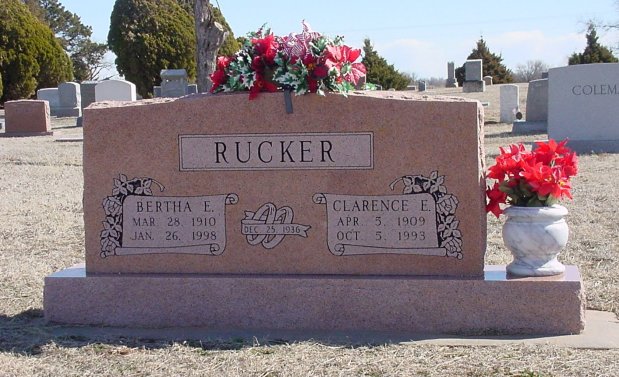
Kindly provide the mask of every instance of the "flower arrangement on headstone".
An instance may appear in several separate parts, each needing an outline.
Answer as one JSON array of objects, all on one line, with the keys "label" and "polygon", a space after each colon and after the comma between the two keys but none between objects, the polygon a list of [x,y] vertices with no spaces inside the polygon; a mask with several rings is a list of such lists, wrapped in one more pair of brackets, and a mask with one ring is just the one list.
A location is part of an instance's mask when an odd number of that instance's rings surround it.
[{"label": "flower arrangement on headstone", "polygon": [[552,139],[547,142],[536,142],[537,148],[531,151],[526,150],[523,144],[510,145],[508,149],[500,148],[500,154],[496,158],[496,163],[488,169],[487,177],[496,181],[486,192],[488,200],[486,210],[498,217],[504,213],[507,218],[503,226],[503,241],[512,254],[515,260],[506,267],[509,273],[520,276],[547,276],[560,274],[565,271],[565,266],[557,260],[557,256],[567,243],[569,230],[564,218],[568,209],[556,203],[565,198],[572,199],[570,180],[578,171],[576,153],[566,147],[567,139],[558,143]]},{"label": "flower arrangement on headstone", "polygon": [[249,34],[241,50],[233,56],[218,56],[216,71],[210,76],[213,83],[211,93],[224,92],[249,91],[249,100],[256,98],[260,92],[274,92],[282,90],[300,95],[307,93],[316,93],[323,96],[327,90],[344,94],[355,88],[360,78],[365,76],[366,70],[363,64],[357,61],[361,55],[361,51],[342,44],[342,37],[332,39],[310,29],[309,24],[303,21],[303,31],[299,34],[292,34],[282,37],[276,36],[268,29],[261,28],[256,32]]}]

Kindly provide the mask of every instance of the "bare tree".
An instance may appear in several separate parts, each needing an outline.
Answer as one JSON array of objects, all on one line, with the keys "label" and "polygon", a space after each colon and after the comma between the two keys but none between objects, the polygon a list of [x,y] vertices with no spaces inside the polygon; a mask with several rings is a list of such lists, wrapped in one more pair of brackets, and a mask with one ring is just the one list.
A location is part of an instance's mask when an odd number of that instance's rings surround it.
[{"label": "bare tree", "polygon": [[212,83],[209,77],[211,73],[215,72],[217,53],[227,36],[227,32],[222,25],[214,21],[212,9],[209,0],[196,0],[194,7],[195,26],[197,41],[197,83],[199,92],[205,92],[210,90]]},{"label": "bare tree", "polygon": [[528,60],[525,65],[521,64],[517,65],[516,70],[514,74],[514,82],[529,82],[533,80],[540,79],[542,78],[542,73],[548,71],[548,65],[540,60]]}]

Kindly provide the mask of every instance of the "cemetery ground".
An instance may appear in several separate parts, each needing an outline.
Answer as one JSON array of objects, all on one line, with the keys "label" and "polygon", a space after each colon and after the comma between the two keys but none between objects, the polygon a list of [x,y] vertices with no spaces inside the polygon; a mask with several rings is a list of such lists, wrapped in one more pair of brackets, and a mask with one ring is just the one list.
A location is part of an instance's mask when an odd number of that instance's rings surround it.
[{"label": "cemetery ground", "polygon": [[[489,346],[448,346],[415,342],[368,343],[356,340],[331,342],[309,339],[301,340],[281,339],[266,341],[254,338],[206,339],[199,341],[171,341],[136,333],[123,333],[121,329],[107,334],[105,329],[71,328],[45,324],[42,311],[43,280],[46,275],[84,261],[84,240],[82,202],[82,142],[59,143],[54,138],[80,136],[82,129],[75,127],[75,118],[53,118],[54,137],[0,138],[0,304],[0,375],[5,376],[177,375],[326,376],[389,376],[410,375],[433,376],[613,376],[619,374],[619,349],[580,349],[540,343],[511,343]],[[580,172],[573,182],[574,201],[565,203],[569,211],[570,241],[560,258],[563,263],[578,265],[583,276],[588,309],[619,313],[619,242],[616,215],[619,211],[619,154],[580,155]],[[421,95],[446,94],[464,96],[487,102],[485,137],[486,165],[491,164],[500,146],[521,141],[528,142],[546,138],[546,134],[511,135],[511,125],[499,123],[499,85],[494,85],[484,93],[462,93],[460,88],[430,90]],[[504,264],[512,260],[501,239],[502,221],[489,214],[486,264]],[[520,88],[522,110],[526,101],[526,84]]]}]

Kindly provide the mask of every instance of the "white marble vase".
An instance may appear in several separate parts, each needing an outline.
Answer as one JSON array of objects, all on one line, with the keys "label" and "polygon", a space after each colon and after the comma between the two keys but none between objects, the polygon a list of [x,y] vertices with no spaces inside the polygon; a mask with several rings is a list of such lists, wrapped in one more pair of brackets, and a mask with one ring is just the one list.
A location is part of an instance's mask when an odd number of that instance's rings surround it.
[{"label": "white marble vase", "polygon": [[564,217],[568,212],[566,208],[560,205],[554,205],[549,207],[525,207],[511,206],[506,208],[504,214],[508,217],[502,228],[503,239],[506,246],[512,253],[514,260],[507,267],[507,271],[511,274],[519,276],[548,276],[562,274],[565,270],[565,266],[557,260],[557,255],[567,245],[569,230]]}]

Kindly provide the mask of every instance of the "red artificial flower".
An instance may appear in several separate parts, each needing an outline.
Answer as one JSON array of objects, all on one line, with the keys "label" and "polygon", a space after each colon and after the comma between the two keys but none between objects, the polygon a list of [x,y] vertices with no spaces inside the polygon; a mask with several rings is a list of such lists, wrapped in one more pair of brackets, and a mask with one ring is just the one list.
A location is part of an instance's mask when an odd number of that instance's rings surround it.
[{"label": "red artificial flower", "polygon": [[[501,213],[499,204],[508,202],[513,205],[523,206],[530,205],[549,205],[557,200],[565,198],[572,198],[569,179],[578,173],[577,155],[565,146],[567,141],[558,142],[551,140],[546,143],[537,143],[538,148],[533,151],[527,151],[522,143],[511,145],[506,149],[500,147],[500,154],[496,158],[496,163],[488,169],[487,178],[498,180],[493,188],[486,191],[489,202],[486,207],[487,212],[491,212],[496,215]],[[504,194],[499,188],[504,188]]]},{"label": "red artificial flower", "polygon": [[278,87],[270,81],[264,80],[263,76],[257,73],[256,72],[256,77],[254,82],[252,86],[249,91],[250,91],[249,98],[251,100],[256,98],[261,91],[274,92],[278,91]]},{"label": "red artificial flower", "polygon": [[492,188],[487,188],[486,193],[489,201],[486,205],[486,211],[491,212],[498,218],[503,211],[500,207],[500,204],[505,202],[507,198],[507,194],[503,192],[499,189],[499,184],[497,181]]},{"label": "red artificial flower", "polygon": [[546,164],[550,165],[557,155],[562,155],[571,151],[565,145],[568,141],[567,139],[562,141],[558,143],[555,140],[551,139],[547,143],[541,142],[536,142],[537,148],[534,152],[538,160]]},{"label": "red artificial flower", "polygon": [[264,59],[266,64],[273,64],[278,50],[278,45],[273,34],[270,34],[263,38],[254,38],[251,40],[252,46],[253,44],[255,54],[260,56]]},{"label": "red artificial flower", "polygon": [[225,69],[229,66],[230,62],[234,59],[232,57],[224,56],[220,56],[217,58],[216,65],[217,69]]},{"label": "red artificial flower", "polygon": [[336,68],[338,72],[341,72],[346,65],[350,65],[350,70],[345,75],[346,80],[355,84],[356,85],[361,77],[365,76],[366,72],[365,66],[361,63],[354,63],[361,56],[361,49],[352,49],[347,46],[327,46],[326,65],[329,69]]},{"label": "red artificial flower", "polygon": [[578,170],[578,160],[577,156],[575,152],[569,152],[564,155],[556,160],[555,163],[556,166],[561,166],[563,169],[565,175],[568,179],[577,174]]},{"label": "red artificial flower", "polygon": [[213,93],[221,86],[227,81],[228,77],[224,70],[222,69],[216,69],[210,76],[210,78],[213,84],[210,90],[211,93]]}]

